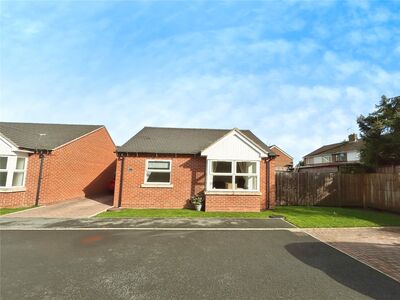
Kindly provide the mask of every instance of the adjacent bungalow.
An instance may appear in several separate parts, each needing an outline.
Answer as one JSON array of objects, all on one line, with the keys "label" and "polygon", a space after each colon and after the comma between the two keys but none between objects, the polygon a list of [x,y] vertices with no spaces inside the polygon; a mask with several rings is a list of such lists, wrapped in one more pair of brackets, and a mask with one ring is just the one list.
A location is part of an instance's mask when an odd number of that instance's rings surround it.
[{"label": "adjacent bungalow", "polygon": [[105,127],[101,125],[77,125],[21,123],[0,122],[0,207],[14,207],[50,204],[80,197],[97,195],[105,193],[115,175],[115,164],[116,160],[114,143]]},{"label": "adjacent bungalow", "polygon": [[360,151],[364,144],[363,140],[357,138],[357,134],[350,134],[347,141],[333,144],[325,145],[304,156],[304,166],[299,167],[298,172],[310,172],[314,173],[329,172],[333,173],[338,172],[342,167],[357,166],[361,165],[360,158]]},{"label": "adjacent bungalow", "polygon": [[114,207],[137,208],[181,208],[188,207],[191,196],[201,192],[205,195],[205,211],[258,211],[275,207],[275,153],[264,143],[249,130],[200,129],[145,127],[122,146],[117,148],[118,155],[114,201]]},{"label": "adjacent bungalow", "polygon": [[276,145],[271,145],[270,148],[277,156],[275,160],[275,170],[278,172],[285,172],[292,171],[293,169],[293,157]]}]

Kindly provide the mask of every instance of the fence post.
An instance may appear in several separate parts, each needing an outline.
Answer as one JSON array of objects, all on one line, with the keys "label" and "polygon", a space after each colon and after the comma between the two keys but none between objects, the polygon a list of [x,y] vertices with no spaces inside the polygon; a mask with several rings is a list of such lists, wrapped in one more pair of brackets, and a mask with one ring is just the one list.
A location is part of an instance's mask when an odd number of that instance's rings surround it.
[{"label": "fence post", "polygon": [[337,173],[336,173],[338,178],[337,183],[338,187],[337,189],[338,193],[337,191],[338,197],[338,206],[341,207],[341,173],[339,172]]}]

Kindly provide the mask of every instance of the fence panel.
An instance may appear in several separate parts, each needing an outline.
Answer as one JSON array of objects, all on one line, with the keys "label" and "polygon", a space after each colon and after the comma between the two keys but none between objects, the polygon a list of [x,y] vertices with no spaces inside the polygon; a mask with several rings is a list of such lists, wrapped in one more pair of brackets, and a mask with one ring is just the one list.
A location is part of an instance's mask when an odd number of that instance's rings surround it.
[{"label": "fence panel", "polygon": [[276,174],[276,191],[277,205],[309,205],[332,206],[373,208],[392,211],[396,212],[400,212],[400,175],[393,173],[357,174],[323,173],[313,173],[284,172]]}]

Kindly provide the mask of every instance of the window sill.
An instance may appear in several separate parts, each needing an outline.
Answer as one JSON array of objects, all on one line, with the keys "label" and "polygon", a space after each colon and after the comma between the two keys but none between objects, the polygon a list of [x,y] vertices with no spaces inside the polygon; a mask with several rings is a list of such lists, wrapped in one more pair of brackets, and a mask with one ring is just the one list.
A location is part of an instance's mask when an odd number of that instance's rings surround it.
[{"label": "window sill", "polygon": [[257,196],[262,195],[262,193],[258,191],[234,191],[230,190],[232,191],[207,191],[206,190],[205,195],[246,195]]},{"label": "window sill", "polygon": [[144,188],[173,188],[173,184],[156,184],[144,183],[146,184],[141,184],[141,187]]},{"label": "window sill", "polygon": [[2,187],[1,189],[0,187],[0,193],[7,193],[18,192],[22,192],[26,191],[26,188],[24,187],[14,187],[6,188]]}]

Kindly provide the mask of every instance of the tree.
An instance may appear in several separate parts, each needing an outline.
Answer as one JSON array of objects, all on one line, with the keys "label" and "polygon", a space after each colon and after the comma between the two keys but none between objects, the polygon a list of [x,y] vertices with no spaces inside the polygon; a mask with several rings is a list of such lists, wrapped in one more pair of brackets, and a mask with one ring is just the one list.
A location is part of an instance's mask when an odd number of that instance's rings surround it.
[{"label": "tree", "polygon": [[380,103],[376,106],[376,110],[367,116],[360,115],[357,121],[361,132],[361,136],[364,140],[365,144],[361,152],[361,160],[368,166],[375,167],[385,165],[400,165],[400,96],[389,98],[382,96]]}]

